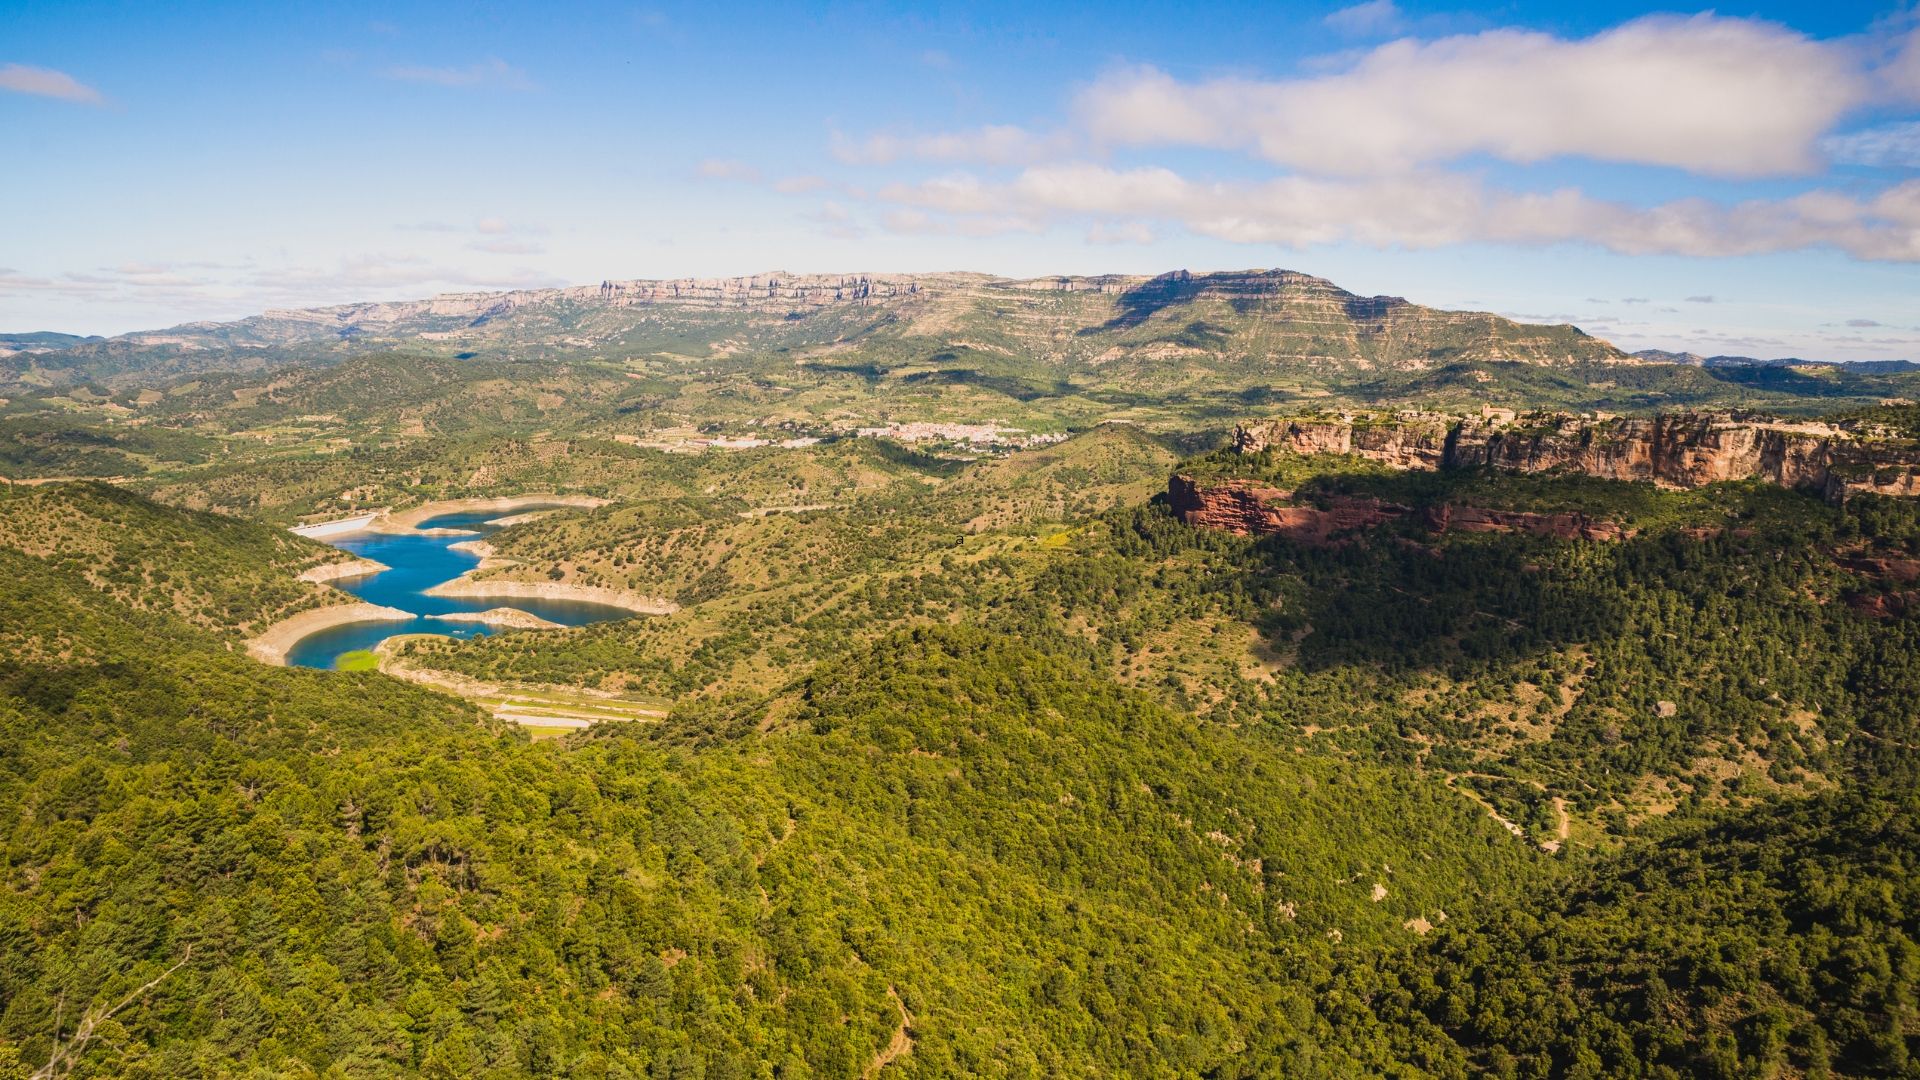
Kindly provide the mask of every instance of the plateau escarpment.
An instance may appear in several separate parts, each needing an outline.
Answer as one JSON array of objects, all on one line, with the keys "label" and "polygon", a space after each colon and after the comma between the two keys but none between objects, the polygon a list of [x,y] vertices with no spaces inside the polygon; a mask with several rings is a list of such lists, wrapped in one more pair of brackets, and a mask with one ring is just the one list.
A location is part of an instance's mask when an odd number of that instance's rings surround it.
[{"label": "plateau escarpment", "polygon": [[1296,500],[1296,492],[1245,480],[1209,482],[1177,473],[1169,483],[1169,504],[1176,515],[1190,525],[1258,536],[1276,535],[1311,544],[1326,544],[1338,536],[1400,520],[1411,520],[1431,532],[1522,533],[1568,539],[1617,540],[1632,534],[1625,525],[1577,511],[1544,512],[1488,508],[1444,502],[1418,507],[1369,495],[1332,495]]},{"label": "plateau escarpment", "polygon": [[628,343],[639,329],[667,319],[676,329],[662,342],[736,350],[755,333],[788,347],[834,347],[874,335],[940,339],[950,350],[982,345],[991,354],[1106,363],[1149,345],[1156,360],[1197,354],[1270,361],[1310,359],[1351,361],[1364,368],[1423,368],[1462,360],[1626,364],[1641,362],[1570,325],[1525,325],[1486,312],[1434,310],[1394,296],[1359,296],[1321,278],[1281,268],[1221,272],[1012,279],[972,273],[880,274],[792,274],[777,272],[725,278],[605,280],[596,285],[486,293],[454,293],[413,301],[361,303],[302,310],[275,310],[229,323],[195,323],[113,339],[92,351],[187,350],[421,342],[483,344]]},{"label": "plateau escarpment", "polygon": [[1293,452],[1349,454],[1400,469],[1462,469],[1483,467],[1527,473],[1565,472],[1612,480],[1647,482],[1686,490],[1721,481],[1756,480],[1790,488],[1815,490],[1834,503],[1856,494],[1920,496],[1920,444],[1863,427],[1724,413],[1694,413],[1645,417],[1582,417],[1564,414],[1520,415],[1492,408],[1474,419],[1404,413],[1394,418],[1284,419],[1237,427],[1233,447],[1244,455],[1272,448]]},{"label": "plateau escarpment", "polygon": [[1577,476],[1687,490],[1728,481],[1755,481],[1817,493],[1833,504],[1861,494],[1920,497],[1920,444],[1862,425],[1795,422],[1735,414],[1684,414],[1632,418],[1513,413],[1489,408],[1475,418],[1429,414],[1286,418],[1238,426],[1229,459],[1248,463],[1253,476],[1176,474],[1169,485],[1169,500],[1176,514],[1191,524],[1256,535],[1283,535],[1316,542],[1393,520],[1415,517],[1431,531],[1520,532],[1591,539],[1617,539],[1631,531],[1617,523],[1579,509],[1544,512],[1468,505],[1442,497],[1418,506],[1375,495],[1317,490],[1304,499],[1289,485],[1259,476],[1259,457],[1333,455],[1382,471],[1433,472],[1480,470]]}]

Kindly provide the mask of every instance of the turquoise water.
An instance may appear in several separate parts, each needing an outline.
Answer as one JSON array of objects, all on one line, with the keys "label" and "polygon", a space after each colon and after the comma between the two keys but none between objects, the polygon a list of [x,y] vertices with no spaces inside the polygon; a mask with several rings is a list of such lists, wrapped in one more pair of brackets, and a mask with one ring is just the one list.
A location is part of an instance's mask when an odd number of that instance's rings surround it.
[{"label": "turquoise water", "polygon": [[[451,544],[474,539],[494,530],[483,523],[504,511],[446,515],[419,523],[419,527],[470,530],[470,535],[350,534],[326,541],[339,549],[386,564],[390,569],[367,577],[337,581],[332,584],[366,601],[425,616],[512,607],[567,626],[628,617],[632,613],[620,608],[574,601],[490,598],[445,598],[424,595],[424,590],[462,575],[480,562],[477,557],[448,549]],[[394,635],[423,633],[462,638],[484,636],[498,629],[482,624],[449,622],[421,617],[411,621],[352,624],[321,631],[298,641],[288,653],[288,663],[301,667],[332,668],[342,653],[369,648]]]}]

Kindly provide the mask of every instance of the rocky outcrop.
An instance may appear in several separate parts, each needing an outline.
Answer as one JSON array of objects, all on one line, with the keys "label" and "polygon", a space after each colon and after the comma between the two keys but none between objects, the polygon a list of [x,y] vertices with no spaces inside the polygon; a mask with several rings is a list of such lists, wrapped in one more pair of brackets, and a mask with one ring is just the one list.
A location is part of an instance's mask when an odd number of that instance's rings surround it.
[{"label": "rocky outcrop", "polygon": [[1403,469],[1493,468],[1530,473],[1561,471],[1615,480],[1648,482],[1672,488],[1693,488],[1720,481],[1755,480],[1817,492],[1835,503],[1858,493],[1920,496],[1920,446],[1841,426],[1732,414],[1683,414],[1638,418],[1579,417],[1557,414],[1522,416],[1489,409],[1481,417],[1463,418],[1411,413],[1388,418],[1366,417],[1283,419],[1239,427],[1233,445],[1243,454],[1264,451],[1349,454]]},{"label": "rocky outcrop", "polygon": [[1410,519],[1429,532],[1514,533],[1599,541],[1623,540],[1632,532],[1619,524],[1577,512],[1536,512],[1492,509],[1444,503],[1419,509],[1369,496],[1320,494],[1311,501],[1296,501],[1294,492],[1252,482],[1235,480],[1204,484],[1189,475],[1172,476],[1168,491],[1170,508],[1187,524],[1252,536],[1281,536],[1302,543],[1320,545],[1397,520]]},{"label": "rocky outcrop", "polygon": [[1632,535],[1632,531],[1616,522],[1595,518],[1581,512],[1530,512],[1443,504],[1423,510],[1424,525],[1432,532],[1503,533],[1522,533],[1566,539],[1617,541]]},{"label": "rocky outcrop", "polygon": [[1407,516],[1412,508],[1371,498],[1334,496],[1318,504],[1294,504],[1292,492],[1243,481],[1230,481],[1203,486],[1187,475],[1175,475],[1170,482],[1169,501],[1174,513],[1189,524],[1247,535],[1278,535],[1306,543],[1324,544],[1343,533],[1369,528]]},{"label": "rocky outcrop", "polygon": [[1299,454],[1351,454],[1402,469],[1437,470],[1446,466],[1446,457],[1451,427],[1443,417],[1410,415],[1392,423],[1373,423],[1364,421],[1295,419],[1235,428],[1235,448],[1242,453],[1255,453],[1269,448]]}]

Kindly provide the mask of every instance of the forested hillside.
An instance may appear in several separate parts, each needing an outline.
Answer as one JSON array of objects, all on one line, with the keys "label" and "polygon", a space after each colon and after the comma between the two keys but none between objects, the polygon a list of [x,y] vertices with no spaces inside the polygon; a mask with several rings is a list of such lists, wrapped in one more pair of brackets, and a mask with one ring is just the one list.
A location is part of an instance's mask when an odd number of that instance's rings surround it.
[{"label": "forested hillside", "polygon": [[[1901,575],[1920,542],[1912,505],[1864,498],[1837,509],[1796,493],[1745,486],[1672,494],[1582,480],[1519,477],[1514,504],[1577,498],[1636,527],[1622,542],[1383,529],[1327,548],[1191,529],[1144,495],[1170,464],[1165,448],[1122,427],[1042,451],[968,465],[908,459],[848,473],[844,447],[755,451],[741,493],[626,481],[658,495],[551,515],[496,534],[530,568],[677,584],[687,608],[661,619],[408,648],[408,662],[484,675],[643,687],[676,701],[670,718],[535,742],[452,698],[377,674],[269,669],[228,651],[220,612],[263,610],[317,548],[269,529],[168,508],[113,489],[59,484],[10,499],[0,569],[0,804],[9,807],[0,893],[0,1058],[61,1075],[822,1076],[870,1075],[1461,1076],[1908,1076],[1914,1059],[1913,685],[1920,646]],[[834,485],[835,509],[740,515],[806,454]]]}]

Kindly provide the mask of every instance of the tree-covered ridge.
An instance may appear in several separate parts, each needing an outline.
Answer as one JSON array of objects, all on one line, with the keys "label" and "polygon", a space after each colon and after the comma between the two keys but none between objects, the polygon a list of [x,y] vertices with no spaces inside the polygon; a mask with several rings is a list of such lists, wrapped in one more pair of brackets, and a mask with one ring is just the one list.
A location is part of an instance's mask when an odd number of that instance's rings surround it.
[{"label": "tree-covered ridge", "polygon": [[1409,953],[1385,955],[1376,966],[1342,973],[1341,984],[1370,1014],[1354,1017],[1442,1076],[1621,1077],[1911,1076],[1916,1068],[1916,990],[1920,988],[1920,877],[1914,870],[1916,801],[1908,772],[1905,787],[1877,784],[1759,808],[1674,835],[1585,870],[1537,899],[1449,924]]},{"label": "tree-covered ridge", "polygon": [[0,488],[0,548],[26,556],[105,593],[130,608],[176,614],[195,626],[236,639],[297,611],[331,602],[338,596],[331,589],[297,580],[300,571],[341,557],[334,549],[269,526],[207,513],[185,513],[164,508],[130,492],[102,483],[83,482]]},{"label": "tree-covered ridge", "polygon": [[835,503],[859,494],[898,485],[916,486],[957,466],[880,440],[841,440],[797,448],[767,447],[730,454],[680,455],[610,440],[546,438],[424,437],[376,441],[320,455],[290,454],[263,462],[237,462],[188,477],[152,478],[130,485],[164,503],[287,524],[445,499],[557,492],[588,494],[630,501],[673,499],[704,502],[714,514],[809,503]]},{"label": "tree-covered ridge", "polygon": [[[171,971],[84,1048],[76,1075],[227,1075],[250,1069],[377,1075],[858,1075],[912,1018],[902,1074],[1263,1074],[1285,1062],[1352,1061],[1314,1020],[1304,973],[1394,934],[1414,913],[1481,904],[1539,860],[1437,784],[1359,763],[1276,755],[1260,741],[1181,717],[1063,657],[962,630],[891,639],[796,684],[773,701],[647,730],[616,727],[564,745],[530,743],[446,699],[377,676],[268,669],[228,655],[183,626],[170,638],[109,621],[88,625],[94,663],[11,657],[0,674],[0,783],[10,815],[0,917],[0,1034],[25,1061],[44,1061],[88,1005],[102,1006]],[[90,591],[71,594],[80,609],[108,602]]]},{"label": "tree-covered ridge", "polygon": [[[77,566],[0,546],[0,1053],[38,1067],[96,1018],[75,1075],[810,1076],[900,1075],[1465,1076],[1903,1075],[1917,1046],[1910,854],[1920,621],[1898,602],[1920,541],[1915,503],[1862,498],[1840,508],[1778,489],[1708,489],[1676,515],[1656,492],[1634,537],[1609,543],[1387,529],[1326,549],[1196,530],[1129,494],[1167,468],[1164,448],[1116,428],[1034,454],[963,464],[903,456],[862,492],[857,446],[752,452],[737,502],[718,462],[637,452],[549,462],[560,469],[631,467],[620,503],[546,517],[497,535],[534,567],[575,539],[628,572],[710,557],[728,576],[674,617],[410,648],[408,660],[494,677],[645,687],[678,700],[669,720],[534,743],[453,700],[376,674],[269,669],[245,660],[173,606],[89,582]],[[208,561],[234,583],[294,537],[101,487],[71,486],[100,550]],[[740,517],[798,466],[849,486],[837,510]],[[1547,476],[1515,488],[1533,500],[1586,497]]]},{"label": "tree-covered ridge", "polygon": [[1062,639],[1121,680],[1224,722],[1266,724],[1351,753],[1385,754],[1449,777],[1546,841],[1557,831],[1556,798],[1582,827],[1620,834],[1640,819],[1697,798],[1715,804],[1822,785],[1832,772],[1832,748],[1855,736],[1865,703],[1845,689],[1886,628],[1873,613],[1903,608],[1920,535],[1909,504],[1864,498],[1838,510],[1796,493],[1742,484],[1675,493],[1582,478],[1455,476],[1442,497],[1504,493],[1508,506],[1603,506],[1638,531],[1622,543],[1596,544],[1513,535],[1432,535],[1416,525],[1386,528],[1328,550],[1226,536],[1182,526],[1157,507],[1111,511],[1075,522],[1018,519],[976,532],[966,511],[942,518],[941,499],[984,487],[974,478],[993,466],[976,466],[925,494],[859,499],[827,514],[636,523],[636,511],[610,508],[523,525],[501,539],[534,572],[583,539],[592,558],[563,564],[558,572],[669,592],[686,606],[674,616],[544,635],[408,645],[407,662],[486,678],[586,684],[677,698],[763,692],[799,671],[903,627],[965,623],[1024,640]]},{"label": "tree-covered ridge", "polygon": [[[1054,445],[971,463],[907,459],[874,484],[822,484],[804,475],[795,463],[819,461],[831,453],[859,454],[853,445],[807,452],[757,451],[741,455],[724,491],[767,491],[763,506],[745,506],[739,498],[645,497],[597,512],[556,515],[516,526],[491,539],[496,554],[519,563],[483,576],[621,587],[691,605],[725,595],[750,595],[764,602],[768,590],[804,585],[811,600],[825,599],[839,584],[880,567],[894,568],[951,550],[967,536],[1067,523],[1148,499],[1161,484],[1175,454],[1150,436],[1126,425],[1100,428]],[[774,501],[781,473],[791,476],[787,505]]]}]

